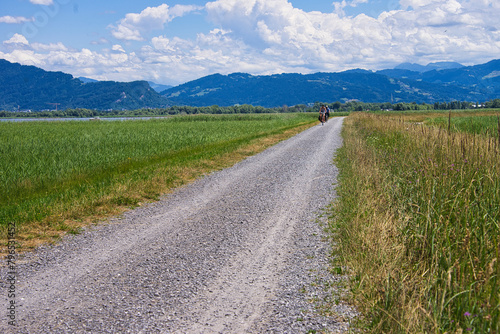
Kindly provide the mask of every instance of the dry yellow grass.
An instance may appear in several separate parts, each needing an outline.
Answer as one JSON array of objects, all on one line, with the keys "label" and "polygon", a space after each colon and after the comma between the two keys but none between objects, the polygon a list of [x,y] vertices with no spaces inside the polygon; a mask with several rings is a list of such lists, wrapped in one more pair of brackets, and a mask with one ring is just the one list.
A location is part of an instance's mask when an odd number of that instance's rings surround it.
[{"label": "dry yellow grass", "polygon": [[332,230],[338,241],[339,266],[345,266],[351,269],[353,300],[366,317],[360,327],[374,333],[391,333],[498,332],[500,296],[497,283],[500,272],[498,262],[498,222],[500,201],[500,154],[489,137],[464,133],[449,133],[445,130],[409,122],[421,122],[427,119],[419,115],[385,115],[353,114],[344,121],[344,145],[336,161],[341,171],[340,177],[339,199],[333,206]]}]

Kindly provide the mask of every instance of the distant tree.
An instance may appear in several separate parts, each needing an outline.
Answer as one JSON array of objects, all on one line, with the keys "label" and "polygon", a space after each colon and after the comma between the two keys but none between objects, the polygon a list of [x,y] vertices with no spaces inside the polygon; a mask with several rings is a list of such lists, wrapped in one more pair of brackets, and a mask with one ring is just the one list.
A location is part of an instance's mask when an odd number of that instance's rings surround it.
[{"label": "distant tree", "polygon": [[331,109],[334,110],[338,110],[342,107],[342,103],[338,101],[335,102],[331,104]]}]

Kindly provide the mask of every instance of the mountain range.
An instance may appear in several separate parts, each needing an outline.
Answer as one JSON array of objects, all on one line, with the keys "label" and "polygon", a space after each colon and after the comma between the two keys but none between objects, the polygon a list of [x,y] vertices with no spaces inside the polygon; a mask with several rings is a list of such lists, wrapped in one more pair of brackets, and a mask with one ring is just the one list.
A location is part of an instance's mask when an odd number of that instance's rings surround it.
[{"label": "mountain range", "polygon": [[434,70],[439,70],[456,69],[464,67],[465,66],[461,64],[456,62],[437,62],[435,63],[431,63],[425,66],[419,64],[411,63],[404,63],[397,66],[394,68],[397,69],[408,70],[418,72],[426,72]]},{"label": "mountain range", "polygon": [[97,81],[85,78],[77,78],[62,72],[49,72],[33,66],[26,66],[0,59],[0,110],[35,110],[77,108],[83,108],[104,110],[111,109],[133,109],[149,107],[153,108],[180,105],[198,106],[247,104],[271,107],[313,103],[319,101],[327,102],[357,100],[365,102],[412,102],[423,103],[446,102],[455,100],[477,102],[492,100],[500,97],[500,60],[494,60],[484,64],[467,67],[457,63],[435,63],[424,66],[413,64],[402,64],[393,69],[382,70],[374,72],[360,69],[334,73],[296,74],[297,73],[256,76],[245,73],[235,73],[227,75],[215,74],[207,76],[171,88],[144,81],[127,82]]},{"label": "mountain range", "polygon": [[146,81],[137,81],[128,83],[108,81],[85,82],[70,75],[62,72],[51,72],[32,66],[26,66],[0,59],[0,110],[37,110],[79,108],[98,109],[102,110],[113,109],[135,109],[150,106],[157,107],[166,105],[165,99],[152,89]]}]

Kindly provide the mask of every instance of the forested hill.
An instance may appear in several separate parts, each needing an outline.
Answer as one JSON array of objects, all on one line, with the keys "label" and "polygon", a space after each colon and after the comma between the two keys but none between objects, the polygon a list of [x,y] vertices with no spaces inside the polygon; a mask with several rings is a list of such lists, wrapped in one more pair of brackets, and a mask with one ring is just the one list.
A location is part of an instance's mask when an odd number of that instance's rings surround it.
[{"label": "forested hill", "polygon": [[283,74],[267,76],[254,76],[243,73],[225,75],[215,74],[160,92],[175,104],[182,104],[195,106],[246,104],[259,105],[267,107],[313,103],[317,101],[342,101],[357,100],[365,102],[406,102],[429,103],[455,101],[486,101],[500,97],[500,60],[495,60],[485,64],[467,67],[454,63],[439,63],[427,65],[427,70],[413,71],[405,69],[398,69],[375,72],[360,70],[352,70],[339,73],[320,73],[304,75],[298,74]]},{"label": "forested hill", "polygon": [[[199,106],[230,106],[241,104],[268,107],[290,106],[321,101],[328,102],[358,100],[364,102],[407,102],[428,103],[458,101],[483,102],[500,98],[500,60],[496,60],[480,65],[466,67],[455,64],[438,64],[421,68],[417,71],[409,70],[412,66],[407,65],[394,69],[375,72],[363,70],[353,70],[337,73],[293,74],[280,74],[265,76],[255,76],[244,73],[235,73],[227,75],[213,74],[157,93],[145,80],[127,83],[117,82],[93,82],[89,80],[82,81],[62,72],[48,72],[33,66],[25,66],[0,59],[0,110],[40,110],[51,109],[82,108],[103,110],[120,109],[155,108],[176,105]],[[438,67],[444,65],[449,68],[445,69]]]},{"label": "forested hill", "polygon": [[378,71],[377,73],[385,75],[394,78],[403,78],[412,80],[438,84],[443,85],[453,85],[470,89],[476,94],[481,96],[485,95],[490,98],[498,98],[500,95],[500,60],[493,60],[487,63],[473,66],[438,70],[424,71],[411,71],[403,69],[399,69]]},{"label": "forested hill", "polygon": [[148,85],[147,81],[138,81],[127,83],[107,81],[101,81],[85,83],[67,74],[60,72],[51,72],[32,66],[26,66],[0,59],[0,110],[24,110],[28,109],[37,110],[53,109],[82,108],[105,110],[110,109],[133,109],[145,107],[164,107],[168,102]]},{"label": "forested hill", "polygon": [[431,103],[445,101],[452,99],[468,101],[471,97],[475,101],[477,97],[471,89],[455,86],[435,83],[421,82],[404,78],[393,79],[384,75],[362,70],[355,70],[339,73],[320,73],[304,75],[300,74],[283,74],[267,76],[254,76],[242,73],[236,73],[225,76],[218,74],[211,75],[164,91],[161,94],[174,103],[196,106],[249,104],[267,107],[313,103],[317,101],[339,101],[343,102],[354,99],[366,102],[422,102]]}]

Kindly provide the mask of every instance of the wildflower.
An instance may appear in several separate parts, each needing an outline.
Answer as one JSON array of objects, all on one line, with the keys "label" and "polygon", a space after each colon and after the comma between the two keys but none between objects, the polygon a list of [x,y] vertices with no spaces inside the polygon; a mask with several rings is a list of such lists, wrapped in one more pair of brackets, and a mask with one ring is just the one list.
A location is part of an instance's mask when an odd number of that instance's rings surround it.
[{"label": "wildflower", "polygon": [[468,317],[472,315],[470,314],[472,313],[466,312],[465,311],[464,316]]}]

